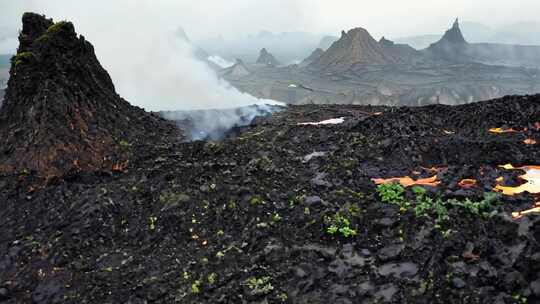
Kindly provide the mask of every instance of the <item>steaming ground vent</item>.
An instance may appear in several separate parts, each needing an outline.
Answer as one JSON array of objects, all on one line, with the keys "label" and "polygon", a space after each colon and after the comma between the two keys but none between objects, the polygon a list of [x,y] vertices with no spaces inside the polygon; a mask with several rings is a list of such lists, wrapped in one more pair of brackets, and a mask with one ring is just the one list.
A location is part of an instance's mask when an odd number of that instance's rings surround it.
[{"label": "steaming ground vent", "polygon": [[204,140],[222,140],[228,138],[233,138],[241,134],[243,130],[253,124],[257,124],[262,119],[269,116],[273,113],[285,109],[281,106],[262,104],[230,109],[217,109],[201,110],[183,111],[161,112],[162,117],[173,121],[185,132],[187,141]]}]

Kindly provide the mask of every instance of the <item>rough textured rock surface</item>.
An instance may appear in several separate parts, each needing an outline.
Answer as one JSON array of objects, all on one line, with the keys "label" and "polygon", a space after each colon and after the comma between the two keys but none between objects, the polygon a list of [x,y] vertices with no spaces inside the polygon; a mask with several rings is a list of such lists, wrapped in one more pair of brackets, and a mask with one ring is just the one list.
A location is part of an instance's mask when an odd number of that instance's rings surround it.
[{"label": "rough textured rock surface", "polygon": [[[470,44],[465,42],[457,21],[440,41],[427,50],[418,51],[405,44],[396,44],[384,38],[377,42],[363,29],[354,29],[346,33],[316,60],[306,60],[302,64],[283,67],[274,67],[255,65],[249,67],[251,74],[241,78],[224,76],[238,89],[260,98],[271,99],[291,104],[329,104],[394,105],[419,106],[433,104],[442,104],[455,105],[496,98],[508,95],[534,94],[540,91],[540,68],[540,52],[537,47],[488,44]],[[321,53],[316,51],[315,56]]]},{"label": "rough textured rock surface", "polygon": [[435,57],[451,61],[456,62],[470,61],[470,57],[467,53],[468,45],[460,29],[459,24],[457,18],[453,25],[450,29],[446,31],[442,38],[437,42],[430,45],[430,47],[426,49],[427,53]]},{"label": "rough textured rock surface", "polygon": [[262,48],[264,49],[261,49],[259,56],[256,62],[258,64],[263,64],[269,66],[275,66],[273,67],[280,65],[280,62],[270,53],[265,49],[267,48]]},{"label": "rough textured rock surface", "polygon": [[380,44],[370,35],[368,31],[362,28],[355,28],[346,33],[342,31],[342,36],[338,41],[334,42],[330,48],[319,58],[310,64],[309,67],[311,69],[328,72],[345,72],[358,65],[384,65],[398,63],[400,59],[388,54],[386,54]]},{"label": "rough textured rock surface", "polygon": [[0,170],[11,171],[35,170],[45,175],[51,174],[55,175],[64,173],[72,169],[111,169],[116,166],[125,166],[129,158],[125,150],[129,145],[144,144],[158,144],[162,138],[175,135],[175,129],[171,125],[160,118],[131,105],[117,94],[108,73],[103,69],[95,56],[93,46],[82,37],[77,35],[71,22],[55,22],[40,15],[27,13],[23,17],[23,27],[19,37],[20,43],[17,54],[13,58],[8,85],[3,106],[0,110]]},{"label": "rough textured rock surface", "polygon": [[300,67],[306,67],[312,63],[313,62],[317,60],[322,56],[324,55],[324,50],[320,48],[318,48],[311,53],[311,54],[300,63]]},{"label": "rough textured rock surface", "polygon": [[422,57],[424,57],[421,52],[416,50],[410,46],[406,44],[397,44],[392,41],[382,37],[379,43],[385,53],[395,58],[399,58],[400,62],[405,63],[412,64],[419,63],[426,60]]},{"label": "rough textured rock surface", "polygon": [[[315,105],[291,106],[233,138],[219,142],[172,143],[159,146],[133,146],[133,153],[139,156],[125,172],[108,175],[79,171],[51,185],[32,175],[0,176],[0,299],[6,303],[402,303],[525,303],[539,303],[540,216],[534,213],[515,220],[509,213],[530,208],[540,197],[526,193],[513,196],[499,196],[490,210],[476,213],[449,204],[450,199],[478,201],[502,178],[507,186],[520,184],[521,170],[507,170],[497,166],[512,162],[515,166],[540,163],[539,145],[524,145],[523,140],[530,137],[540,142],[540,96],[512,97],[461,106],[391,107]],[[403,193],[413,206],[404,208],[382,201],[371,178],[386,178],[406,175],[415,179],[436,176],[441,184],[425,187],[428,197],[443,200],[448,208],[448,219],[437,223],[434,211],[416,216],[414,192],[409,188]],[[329,219],[339,214],[348,218],[354,237],[328,233]],[[298,125],[307,122],[317,122],[343,116],[344,123],[333,125]],[[458,184],[463,178],[477,178],[476,186],[464,190]],[[496,127],[521,131],[497,135],[488,131]]]}]

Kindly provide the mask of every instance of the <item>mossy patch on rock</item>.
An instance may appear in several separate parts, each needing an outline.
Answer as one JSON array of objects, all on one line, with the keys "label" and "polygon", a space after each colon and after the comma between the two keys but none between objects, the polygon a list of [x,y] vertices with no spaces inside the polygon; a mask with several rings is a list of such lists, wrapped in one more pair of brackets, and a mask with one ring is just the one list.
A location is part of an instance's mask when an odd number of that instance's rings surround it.
[{"label": "mossy patch on rock", "polygon": [[48,28],[47,31],[48,34],[52,34],[56,33],[62,29],[63,27],[68,25],[71,24],[70,22],[66,21],[60,21],[58,22],[57,22]]},{"label": "mossy patch on rock", "polygon": [[29,51],[24,51],[26,52],[21,52],[12,57],[12,59],[11,60],[14,65],[17,66],[23,63],[28,62],[32,59],[35,58],[35,54],[34,53]]}]

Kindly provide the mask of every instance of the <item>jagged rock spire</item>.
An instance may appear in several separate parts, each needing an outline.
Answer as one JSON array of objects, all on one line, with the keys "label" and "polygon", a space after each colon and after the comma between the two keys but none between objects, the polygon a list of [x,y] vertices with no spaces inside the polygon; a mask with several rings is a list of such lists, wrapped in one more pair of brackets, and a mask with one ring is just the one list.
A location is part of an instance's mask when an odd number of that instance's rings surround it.
[{"label": "jagged rock spire", "polygon": [[125,148],[140,142],[159,144],[163,133],[163,139],[176,132],[170,124],[159,118],[131,105],[117,94],[111,78],[100,64],[95,55],[93,46],[82,36],[77,36],[73,23],[64,21],[55,23],[41,14],[25,13],[22,19],[23,25],[19,38],[20,43],[17,54],[13,57],[5,100],[0,112],[0,172],[9,172],[26,170],[35,171],[43,175],[60,175],[72,169],[110,170],[120,163],[124,164],[130,159]]},{"label": "jagged rock spire", "polygon": [[459,29],[459,18],[456,18],[456,19],[452,27],[452,29]]},{"label": "jagged rock spire", "polygon": [[262,48],[259,54],[259,56],[256,62],[258,64],[264,64],[270,66],[276,66],[280,65],[279,61],[270,53],[268,52],[266,48]]},{"label": "jagged rock spire", "polygon": [[459,24],[459,20],[457,17],[454,23],[453,22],[452,28],[446,31],[440,42],[446,43],[459,44],[465,44],[467,43],[461,31]]},{"label": "jagged rock spire", "polygon": [[338,41],[334,42],[330,48],[319,58],[309,65],[309,69],[321,70],[329,72],[344,72],[352,68],[357,65],[381,65],[397,63],[399,60],[388,54],[384,51],[382,47],[369,33],[365,28],[355,28],[346,33],[342,31],[342,36]]},{"label": "jagged rock spire", "polygon": [[438,42],[431,44],[427,51],[430,54],[436,57],[452,61],[458,62],[469,61],[467,50],[468,48],[468,44],[463,35],[460,29],[459,24],[459,19],[456,19],[451,28],[447,30],[443,36]]}]

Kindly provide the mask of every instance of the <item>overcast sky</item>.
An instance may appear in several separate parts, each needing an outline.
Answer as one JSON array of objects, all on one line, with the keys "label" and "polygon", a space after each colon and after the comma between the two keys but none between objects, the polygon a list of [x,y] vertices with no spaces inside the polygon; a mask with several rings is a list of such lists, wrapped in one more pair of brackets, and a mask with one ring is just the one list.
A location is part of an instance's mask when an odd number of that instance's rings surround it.
[{"label": "overcast sky", "polygon": [[46,14],[58,19],[67,19],[77,22],[79,28],[90,35],[94,34],[94,29],[104,30],[111,27],[117,27],[119,22],[134,22],[138,23],[157,22],[164,28],[174,28],[180,25],[184,27],[190,36],[199,39],[218,34],[228,37],[257,32],[264,29],[271,31],[299,31],[337,33],[342,30],[360,26],[367,28],[376,36],[384,35],[391,37],[418,34],[439,33],[448,27],[456,16],[463,20],[480,22],[490,26],[496,26],[523,21],[537,21],[540,10],[540,0],[534,0],[373,0],[369,1],[363,0],[94,0],[90,1],[68,0],[0,0],[0,31],[16,32],[20,25],[20,17],[23,11],[33,11]]}]

